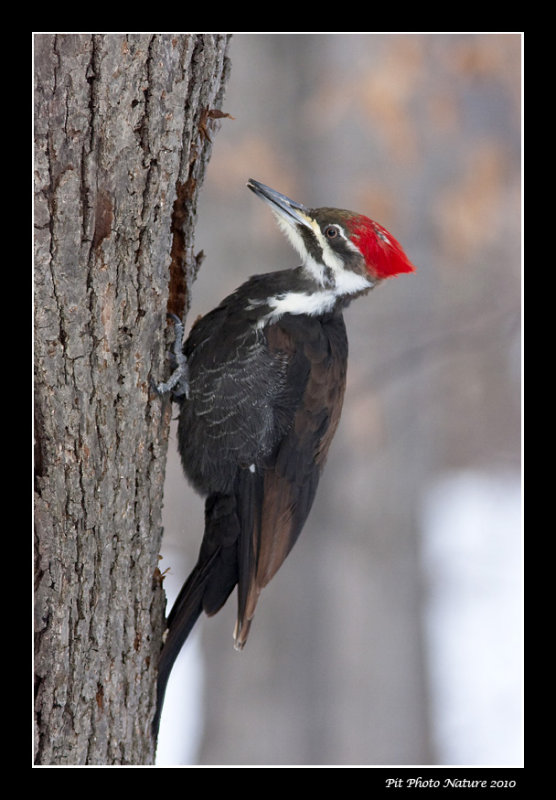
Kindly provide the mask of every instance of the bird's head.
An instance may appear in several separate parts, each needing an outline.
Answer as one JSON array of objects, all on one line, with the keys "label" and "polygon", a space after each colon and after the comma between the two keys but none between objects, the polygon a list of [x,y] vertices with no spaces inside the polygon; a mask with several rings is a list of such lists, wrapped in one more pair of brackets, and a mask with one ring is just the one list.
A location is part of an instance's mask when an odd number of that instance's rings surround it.
[{"label": "bird's head", "polygon": [[388,231],[376,222],[363,215],[342,209],[324,208],[311,209],[251,178],[246,185],[270,206],[282,228],[292,244],[302,257],[303,266],[320,285],[333,290],[339,295],[351,295],[366,291],[384,279],[415,270],[400,245]]}]

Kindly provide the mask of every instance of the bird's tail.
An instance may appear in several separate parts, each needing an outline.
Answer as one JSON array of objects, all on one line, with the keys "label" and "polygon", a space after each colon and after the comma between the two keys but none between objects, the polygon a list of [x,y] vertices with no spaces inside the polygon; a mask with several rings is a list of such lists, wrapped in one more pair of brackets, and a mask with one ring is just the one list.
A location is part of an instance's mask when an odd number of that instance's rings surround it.
[{"label": "bird's tail", "polygon": [[175,661],[182,647],[203,610],[209,615],[216,613],[222,606],[237,583],[237,546],[239,527],[235,496],[215,494],[207,498],[205,506],[205,531],[197,563],[184,584],[167,618],[166,635],[158,666],[157,706],[153,724],[153,734],[156,741],[167,684]]},{"label": "bird's tail", "polygon": [[189,635],[202,611],[202,597],[204,585],[203,570],[197,564],[182,588],[178,597],[168,617],[166,635],[158,666],[157,697],[157,704],[155,716],[153,723],[153,733],[156,742],[167,684],[173,665],[184,643]]}]

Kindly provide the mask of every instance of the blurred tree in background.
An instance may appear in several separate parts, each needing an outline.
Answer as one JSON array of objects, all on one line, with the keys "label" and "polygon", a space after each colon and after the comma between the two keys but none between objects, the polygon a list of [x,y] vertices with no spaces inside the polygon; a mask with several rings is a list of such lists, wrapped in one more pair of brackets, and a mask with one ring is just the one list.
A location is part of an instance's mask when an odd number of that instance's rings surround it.
[{"label": "blurred tree in background", "polygon": [[[234,601],[212,620],[203,619],[188,649],[189,679],[199,717],[193,748],[182,755],[205,764],[432,764],[450,760],[437,714],[441,680],[455,685],[472,678],[474,663],[484,676],[502,648],[510,647],[502,664],[474,698],[492,709],[494,739],[499,725],[507,731],[499,760],[512,764],[519,755],[519,644],[499,640],[504,630],[520,628],[519,612],[499,594],[493,615],[482,614],[482,626],[460,627],[456,616],[440,631],[459,639],[462,654],[456,665],[444,661],[438,678],[438,650],[427,626],[431,604],[443,603],[442,580],[456,564],[453,583],[466,579],[454,537],[463,512],[443,526],[441,541],[456,554],[450,563],[440,559],[431,574],[425,558],[429,533],[424,510],[447,478],[471,474],[519,492],[520,448],[521,130],[521,36],[517,34],[237,34],[231,44],[232,72],[224,108],[234,117],[218,137],[201,202],[197,240],[207,257],[195,287],[191,319],[211,308],[251,274],[296,265],[296,256],[276,228],[271,214],[244,189],[251,176],[310,206],[332,205],[362,212],[385,225],[402,243],[418,272],[389,281],[345,313],[351,351],[343,416],[308,525],[283,569],[262,595],[248,647],[240,656],[232,648]],[[168,470],[163,568],[171,567],[167,586],[180,583],[196,556],[202,532],[202,502],[186,487],[171,443],[174,467]],[[519,597],[519,535],[496,527],[508,505],[501,491],[492,524],[463,530],[463,542],[474,543],[470,557],[481,577],[471,595],[478,598],[486,585],[495,594],[502,568],[511,598]],[[481,718],[456,724],[464,741],[480,740]],[[493,763],[488,743],[477,753],[458,752],[471,763]],[[177,717],[193,722],[191,707],[177,706]],[[512,516],[513,530],[519,530],[519,511]]]}]

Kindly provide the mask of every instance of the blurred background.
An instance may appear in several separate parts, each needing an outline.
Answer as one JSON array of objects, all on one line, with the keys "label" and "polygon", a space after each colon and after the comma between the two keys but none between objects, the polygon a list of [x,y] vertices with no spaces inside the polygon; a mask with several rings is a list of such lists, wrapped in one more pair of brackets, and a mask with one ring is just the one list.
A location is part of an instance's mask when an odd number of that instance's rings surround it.
[{"label": "blurred background", "polygon": [[[327,205],[357,210],[384,224],[402,244],[418,272],[390,280],[346,310],[350,355],[345,407],[309,521],[291,555],[261,597],[247,647],[241,654],[232,648],[236,593],[216,618],[202,618],[176,665],[163,714],[158,759],[159,764],[251,765],[520,765],[522,696],[521,497],[521,34],[292,34],[234,34],[231,46],[232,71],[223,110],[231,114],[217,134],[199,209],[196,246],[207,254],[194,289],[188,327],[252,274],[298,265],[298,258],[276,226],[269,209],[244,187],[250,176],[312,207]],[[171,568],[165,582],[170,604],[196,559],[203,531],[203,501],[185,485],[173,435],[167,479],[162,569]]]}]

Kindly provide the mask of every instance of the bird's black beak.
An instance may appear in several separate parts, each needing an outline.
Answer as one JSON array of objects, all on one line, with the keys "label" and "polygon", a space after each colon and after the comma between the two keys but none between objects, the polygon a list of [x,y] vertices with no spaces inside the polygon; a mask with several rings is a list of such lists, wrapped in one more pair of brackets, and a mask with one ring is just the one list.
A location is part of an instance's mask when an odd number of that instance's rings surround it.
[{"label": "bird's black beak", "polygon": [[254,193],[267,203],[278,217],[290,224],[301,224],[307,227],[311,227],[310,218],[307,208],[301,204],[291,199],[277,191],[253,179],[249,179],[247,185]]}]

